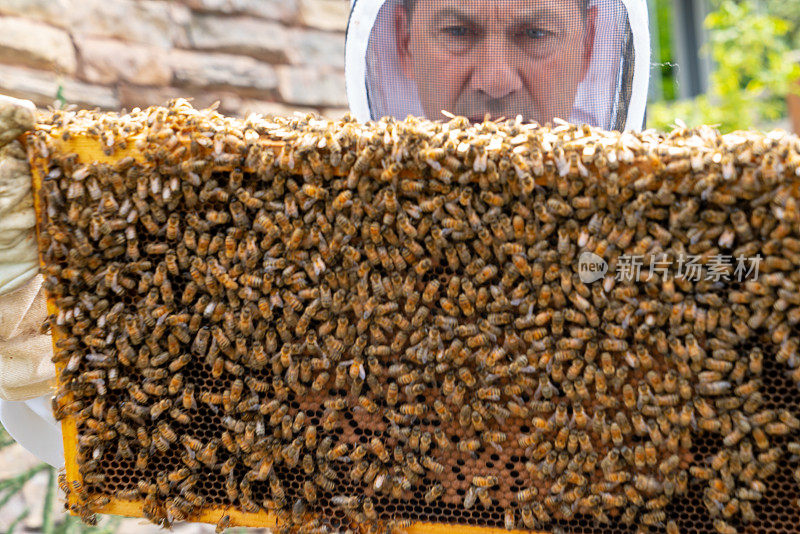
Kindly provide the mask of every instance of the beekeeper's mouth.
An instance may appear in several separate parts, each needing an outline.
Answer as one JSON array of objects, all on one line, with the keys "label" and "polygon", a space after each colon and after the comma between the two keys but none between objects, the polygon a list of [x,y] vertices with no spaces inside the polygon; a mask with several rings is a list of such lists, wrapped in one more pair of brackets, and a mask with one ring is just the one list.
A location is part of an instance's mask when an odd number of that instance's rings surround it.
[{"label": "beekeeper's mouth", "polygon": [[478,124],[482,123],[486,121],[495,121],[495,122],[504,120],[507,117],[503,114],[495,114],[488,112],[484,113],[466,115],[469,121],[474,124]]},{"label": "beekeeper's mouth", "polygon": [[479,124],[485,121],[489,120],[493,120],[493,117],[489,113],[482,115],[475,115],[467,118],[469,119],[471,123],[475,124]]}]

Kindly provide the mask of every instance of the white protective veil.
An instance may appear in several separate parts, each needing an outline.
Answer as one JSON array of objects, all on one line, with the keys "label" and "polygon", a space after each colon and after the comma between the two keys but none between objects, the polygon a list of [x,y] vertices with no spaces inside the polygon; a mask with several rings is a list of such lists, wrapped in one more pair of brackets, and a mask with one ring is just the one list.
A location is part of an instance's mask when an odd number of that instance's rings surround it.
[{"label": "white protective veil", "polygon": [[[582,65],[582,73],[570,89],[567,103],[572,102],[571,111],[562,104],[560,118],[576,123],[585,123],[611,130],[640,130],[643,125],[649,77],[650,43],[646,0],[583,0],[583,13],[591,12],[594,37],[585,46],[589,55]],[[361,121],[376,120],[386,115],[402,119],[409,115],[426,116],[421,99],[418,81],[405,74],[398,45],[397,10],[408,8],[408,3],[426,3],[427,15],[440,8],[431,3],[440,1],[461,10],[459,3],[448,0],[352,0],[347,32],[345,64],[348,100],[353,117]],[[549,87],[540,81],[548,76],[553,80],[553,65],[559,65],[558,60],[544,61],[516,61],[512,69],[524,70],[526,65],[534,65],[528,69],[540,71],[518,74],[522,81],[510,90],[525,93],[527,100],[537,100],[536,77],[540,78],[538,88]],[[473,13],[484,9],[479,2],[486,2],[486,17],[492,17],[504,2],[515,3],[515,9],[525,10],[526,6],[519,0],[464,0],[463,6],[470,5]],[[442,27],[449,26],[447,39],[471,40],[466,46],[476,46],[481,39],[480,29],[472,36],[463,36],[471,21],[464,22],[465,31],[454,27],[462,22],[436,22]],[[531,7],[535,4],[550,9],[569,1],[581,3],[581,0],[530,0]],[[480,106],[461,105],[461,109],[445,109],[451,113],[467,115],[462,109],[473,109],[482,117]],[[469,86],[468,76],[458,73],[450,84]],[[549,53],[569,57],[569,50],[552,47]],[[543,39],[547,32],[532,33],[530,29],[523,35]],[[444,64],[438,72],[444,79],[450,74]],[[484,53],[493,63],[503,60]],[[475,54],[465,61],[475,62]],[[534,117],[522,117],[526,120],[538,120]],[[426,93],[437,92],[429,87]],[[550,85],[551,92],[559,90]]]}]

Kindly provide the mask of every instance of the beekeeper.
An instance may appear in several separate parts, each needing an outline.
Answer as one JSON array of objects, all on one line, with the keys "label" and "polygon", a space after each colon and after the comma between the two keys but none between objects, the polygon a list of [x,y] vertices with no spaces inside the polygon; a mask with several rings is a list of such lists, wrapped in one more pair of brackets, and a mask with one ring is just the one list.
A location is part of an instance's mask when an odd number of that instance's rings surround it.
[{"label": "beekeeper", "polygon": [[616,130],[637,130],[642,128],[648,86],[650,50],[646,0],[353,0],[346,39],[346,70],[347,92],[351,110],[360,121],[390,115],[401,119],[411,115],[443,120],[442,110],[476,120],[521,117],[544,125],[556,118]]},{"label": "beekeeper", "polygon": [[[402,119],[411,114],[433,120],[447,119],[442,111],[467,117],[474,121],[518,117],[544,124],[559,118],[609,129],[640,130],[643,124],[649,73],[649,39],[646,0],[352,0],[346,37],[345,68],[348,99],[353,116],[364,122],[388,115]],[[7,99],[0,103],[0,185],[0,422],[21,445],[52,465],[64,464],[60,429],[50,413],[50,399],[55,382],[50,338],[37,330],[47,315],[41,277],[36,268],[36,247],[29,173],[18,142],[8,142],[33,124],[31,105]],[[7,115],[16,117],[17,125],[8,126],[1,122]]]}]

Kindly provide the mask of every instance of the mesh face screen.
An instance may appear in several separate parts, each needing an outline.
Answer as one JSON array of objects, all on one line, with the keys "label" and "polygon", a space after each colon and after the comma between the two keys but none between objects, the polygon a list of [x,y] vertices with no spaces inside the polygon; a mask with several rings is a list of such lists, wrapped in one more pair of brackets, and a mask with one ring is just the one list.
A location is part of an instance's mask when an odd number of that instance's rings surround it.
[{"label": "mesh face screen", "polygon": [[[57,112],[40,123],[29,144],[38,190],[40,248],[50,301],[60,385],[54,408],[66,426],[70,504],[75,513],[132,511],[165,525],[184,519],[221,521],[219,526],[264,524],[267,511],[287,530],[376,530],[428,523],[582,532],[797,532],[798,509],[798,368],[800,229],[797,207],[798,138],[744,133],[724,137],[707,128],[669,134],[621,134],[563,124],[551,129],[512,121],[477,125],[460,118],[443,124],[411,119],[363,124],[306,118],[236,121],[178,103],[125,116]],[[628,257],[641,257],[640,279],[616,278]],[[757,274],[719,260],[762,257]],[[688,264],[701,265],[698,277],[685,271]]]},{"label": "mesh face screen", "polygon": [[[378,12],[370,32],[366,52],[366,86],[370,113],[373,120],[387,115],[403,119],[409,114],[434,120],[447,120],[442,110],[480,122],[488,114],[492,119],[521,117],[542,124],[551,123],[554,117],[609,129],[624,129],[632,91],[634,58],[632,35],[626,6],[621,0],[470,0],[386,0]],[[361,16],[357,2],[352,17]]]}]

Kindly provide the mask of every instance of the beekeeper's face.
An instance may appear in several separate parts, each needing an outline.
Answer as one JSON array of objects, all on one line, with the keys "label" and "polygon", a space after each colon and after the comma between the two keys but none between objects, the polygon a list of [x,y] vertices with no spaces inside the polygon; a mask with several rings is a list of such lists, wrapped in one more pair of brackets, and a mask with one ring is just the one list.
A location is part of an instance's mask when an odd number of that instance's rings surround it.
[{"label": "beekeeper's face", "polygon": [[544,124],[556,117],[569,119],[577,89],[587,70],[594,39],[594,10],[583,11],[580,0],[414,0],[409,11],[401,5],[395,13],[398,51],[404,74],[416,83],[426,118],[443,120],[442,109],[480,122],[488,112],[492,119],[522,117]]}]

